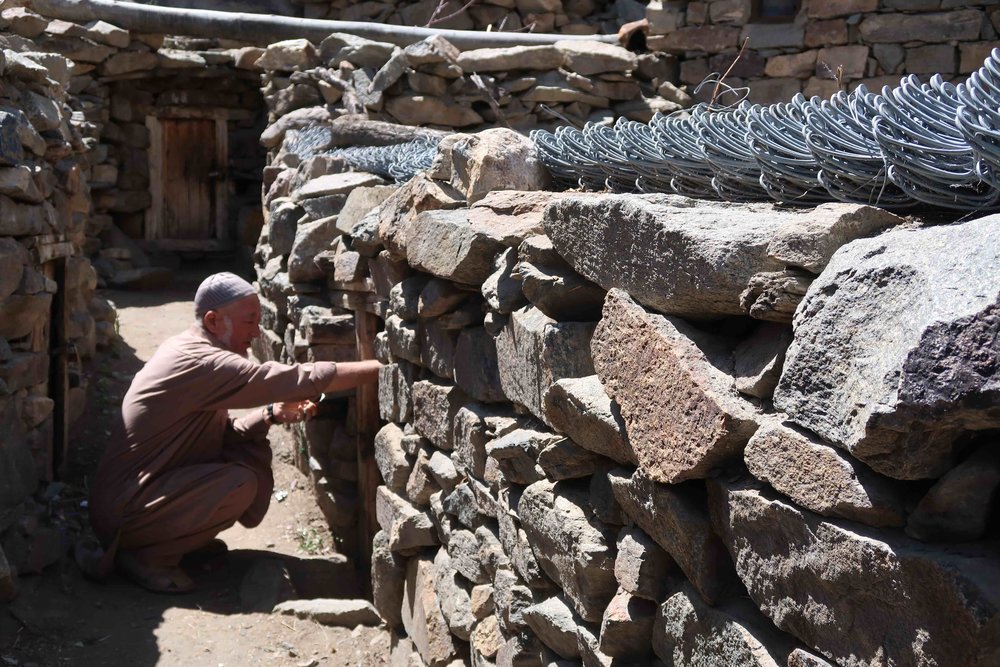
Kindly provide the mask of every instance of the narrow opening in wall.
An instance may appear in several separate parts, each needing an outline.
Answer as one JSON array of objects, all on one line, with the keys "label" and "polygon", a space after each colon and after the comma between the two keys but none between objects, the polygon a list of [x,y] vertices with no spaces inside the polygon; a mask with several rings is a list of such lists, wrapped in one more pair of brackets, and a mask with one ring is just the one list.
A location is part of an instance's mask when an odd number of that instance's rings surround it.
[{"label": "narrow opening in wall", "polygon": [[762,23],[791,23],[801,8],[801,0],[752,0],[751,18],[751,22]]}]

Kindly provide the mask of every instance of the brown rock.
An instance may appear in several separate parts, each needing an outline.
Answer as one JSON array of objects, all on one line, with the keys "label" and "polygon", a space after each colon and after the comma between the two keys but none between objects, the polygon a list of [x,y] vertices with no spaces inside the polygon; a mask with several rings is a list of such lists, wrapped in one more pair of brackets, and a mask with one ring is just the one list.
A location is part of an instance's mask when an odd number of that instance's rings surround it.
[{"label": "brown rock", "polygon": [[813,437],[776,422],[764,424],[751,439],[744,453],[746,464],[751,473],[791,499],[800,506],[824,516],[841,517],[872,526],[902,526],[905,520],[904,497],[902,489],[891,481],[874,473],[866,466]]},{"label": "brown rock", "polygon": [[565,56],[561,51],[554,46],[517,46],[508,48],[486,48],[462,52],[457,59],[457,63],[464,72],[494,72],[516,70],[554,70],[563,65]]},{"label": "brown rock", "polygon": [[768,59],[765,72],[768,77],[788,77],[805,78],[811,75],[815,69],[816,65],[817,51],[813,50],[795,54],[774,56]]},{"label": "brown rock", "polygon": [[840,78],[853,79],[865,76],[869,51],[869,47],[860,45],[851,46],[838,46],[820,49],[817,55],[816,74],[820,76],[828,76],[832,73]]},{"label": "brown rock", "polygon": [[408,125],[440,125],[459,128],[477,125],[484,123],[482,116],[469,107],[438,98],[421,95],[406,95],[387,98],[384,110],[401,124]]},{"label": "brown rock", "polygon": [[610,396],[619,403],[631,446],[638,456],[640,468],[653,480],[670,483],[707,476],[710,470],[740,452],[757,427],[754,408],[737,395],[733,378],[730,353],[723,340],[694,328],[681,320],[648,313],[621,290],[611,290],[606,300],[603,318],[595,331],[592,347],[597,372]]},{"label": "brown rock", "polygon": [[652,652],[653,623],[658,609],[654,602],[635,596],[620,588],[606,608],[601,625],[599,648],[601,652],[614,658],[636,660],[649,657]]},{"label": "brown rock", "polygon": [[808,5],[808,16],[812,19],[824,19],[855,14],[868,14],[874,12],[878,9],[878,0],[815,0]]},{"label": "brown rock", "polygon": [[433,561],[424,555],[410,559],[407,568],[402,618],[407,635],[413,642],[425,664],[431,667],[441,667],[457,657],[456,648],[446,621],[440,607],[440,601],[435,589],[435,567]]},{"label": "brown rock", "polygon": [[687,51],[697,51],[709,53],[716,53],[739,46],[740,29],[722,26],[690,26],[677,29],[669,34],[650,36],[646,39],[648,47],[653,50],[680,53]]},{"label": "brown rock", "polygon": [[846,44],[848,40],[848,30],[846,21],[842,19],[830,19],[832,20],[811,21],[805,25],[804,46],[810,48],[833,46]]}]

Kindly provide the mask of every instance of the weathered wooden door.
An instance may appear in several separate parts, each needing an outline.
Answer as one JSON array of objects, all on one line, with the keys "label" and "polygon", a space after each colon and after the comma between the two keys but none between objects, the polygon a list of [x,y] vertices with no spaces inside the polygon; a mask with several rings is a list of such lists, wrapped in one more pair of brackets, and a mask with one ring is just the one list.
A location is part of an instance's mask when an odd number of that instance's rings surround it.
[{"label": "weathered wooden door", "polygon": [[227,155],[225,119],[220,117],[159,117],[146,120],[151,132],[150,175],[152,202],[146,221],[146,239],[165,249],[211,250],[224,248],[228,245],[225,177]]}]

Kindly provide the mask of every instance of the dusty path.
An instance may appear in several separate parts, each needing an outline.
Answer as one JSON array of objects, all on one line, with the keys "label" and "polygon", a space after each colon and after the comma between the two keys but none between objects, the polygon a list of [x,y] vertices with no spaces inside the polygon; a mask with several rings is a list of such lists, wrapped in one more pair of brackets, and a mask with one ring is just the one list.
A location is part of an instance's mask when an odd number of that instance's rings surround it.
[{"label": "dusty path", "polygon": [[[275,496],[263,524],[252,531],[237,526],[220,535],[231,549],[228,558],[214,569],[202,568],[191,571],[200,589],[189,595],[167,596],[146,592],[115,575],[103,583],[84,579],[68,555],[39,576],[22,576],[19,596],[11,604],[0,604],[0,667],[37,665],[134,666],[232,667],[244,665],[302,666],[382,666],[389,649],[388,635],[382,630],[367,628],[350,629],[327,627],[305,620],[268,613],[275,601],[292,597],[357,596],[357,580],[349,565],[331,551],[332,541],[304,477],[292,465],[289,437],[278,427],[270,434],[275,455]],[[105,443],[108,423],[133,375],[164,339],[188,327],[193,317],[191,299],[200,278],[219,267],[204,267],[183,272],[171,290],[156,292],[105,292],[119,307],[120,331],[124,342],[89,369],[90,392],[87,413],[74,428],[74,447],[67,479],[69,484],[50,507],[69,540],[82,518],[80,501]]]}]

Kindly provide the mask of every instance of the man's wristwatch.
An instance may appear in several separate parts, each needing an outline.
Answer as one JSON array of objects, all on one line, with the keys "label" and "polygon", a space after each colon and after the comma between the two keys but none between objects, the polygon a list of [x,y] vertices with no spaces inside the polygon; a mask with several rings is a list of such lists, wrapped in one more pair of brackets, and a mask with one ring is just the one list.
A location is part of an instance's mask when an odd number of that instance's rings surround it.
[{"label": "man's wristwatch", "polygon": [[264,408],[264,424],[270,425],[278,423],[275,417],[274,411],[274,407],[273,403],[268,403]]}]

